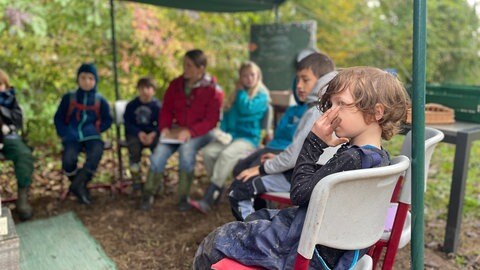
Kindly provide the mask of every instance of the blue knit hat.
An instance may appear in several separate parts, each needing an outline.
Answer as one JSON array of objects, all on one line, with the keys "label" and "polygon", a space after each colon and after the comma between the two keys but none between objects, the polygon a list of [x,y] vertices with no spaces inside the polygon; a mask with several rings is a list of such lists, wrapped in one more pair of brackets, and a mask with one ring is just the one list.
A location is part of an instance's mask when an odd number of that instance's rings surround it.
[{"label": "blue knit hat", "polygon": [[79,77],[80,73],[89,73],[93,74],[97,85],[98,83],[98,77],[96,68],[94,64],[92,63],[83,63],[79,68],[77,72],[77,82]]}]

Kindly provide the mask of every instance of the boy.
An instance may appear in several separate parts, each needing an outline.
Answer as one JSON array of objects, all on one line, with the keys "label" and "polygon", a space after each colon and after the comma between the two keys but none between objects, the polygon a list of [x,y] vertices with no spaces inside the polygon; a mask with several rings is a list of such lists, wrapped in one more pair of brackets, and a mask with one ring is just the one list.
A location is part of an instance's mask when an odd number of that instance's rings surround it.
[{"label": "boy", "polygon": [[133,190],[137,191],[141,190],[141,179],[140,170],[141,152],[144,147],[149,147],[152,151],[157,144],[158,140],[158,118],[161,105],[159,101],[154,97],[156,89],[156,83],[152,78],[144,77],[138,81],[137,86],[138,96],[127,104],[124,115],[125,131],[127,144],[129,155],[130,170],[132,174],[133,182]]},{"label": "boy", "polygon": [[[405,117],[408,104],[408,96],[403,86],[394,76],[377,68],[365,67],[355,67],[342,70],[330,83],[320,103],[320,108],[325,112],[315,123],[304,143],[294,169],[292,180],[291,195],[292,202],[298,206],[276,211],[267,219],[254,219],[256,214],[249,217],[250,222],[234,222],[223,225],[204,239],[198,250],[194,259],[193,269],[208,269],[207,267],[225,257],[229,257],[247,265],[254,265],[270,269],[292,269],[293,267],[299,240],[310,196],[316,184],[324,177],[336,172],[361,169],[363,165],[361,161],[367,149],[378,157],[377,162],[371,167],[384,166],[390,163],[388,154],[381,146],[382,139],[388,140],[398,132],[400,123]],[[329,268],[346,269],[351,265],[344,258],[351,252],[317,245],[316,250],[319,256],[314,256],[310,264],[311,269],[323,269],[319,255],[325,261]],[[322,167],[315,163],[327,147],[337,146],[343,144],[334,156]],[[338,213],[344,215],[349,213]]]},{"label": "boy", "polygon": [[[111,125],[113,120],[110,111],[109,104],[97,91],[98,77],[96,69],[93,64],[89,63],[80,66],[77,72],[77,80],[78,88],[75,92],[71,92],[64,95],[55,114],[54,119],[57,135],[61,138],[63,147],[62,166],[65,173],[71,182],[69,189],[77,198],[79,202],[87,205],[91,204],[91,198],[86,184],[91,181],[101,159],[103,152],[103,147],[104,143],[101,137],[101,133],[107,130]],[[85,149],[86,159],[83,168],[77,169],[78,154]]]},{"label": "boy", "polygon": [[[291,144],[283,151],[279,155],[267,154],[262,156],[263,164],[246,169],[238,173],[238,168],[234,171],[235,179],[230,187],[229,197],[233,214],[237,220],[243,221],[250,214],[254,212],[254,198],[260,194],[267,192],[288,192],[290,189],[290,180],[292,171],[304,140],[308,133],[311,129],[314,121],[322,114],[315,108],[319,98],[330,81],[336,74],[333,60],[325,54],[314,52],[302,59],[297,65],[297,76],[296,91],[300,100],[305,102],[309,108],[301,117]],[[323,163],[327,160],[335,153],[336,149],[328,149],[320,162]]]},{"label": "boy", "polygon": [[33,157],[31,149],[29,148],[19,135],[18,131],[22,130],[23,124],[23,118],[22,111],[16,99],[14,87],[10,85],[8,76],[4,71],[0,70],[0,128],[1,138],[3,138],[3,146],[0,150],[7,160],[13,161],[15,174],[18,188],[17,193],[16,209],[21,220],[27,220],[31,218],[33,214],[32,208],[28,201],[29,189],[32,181],[33,165]]}]

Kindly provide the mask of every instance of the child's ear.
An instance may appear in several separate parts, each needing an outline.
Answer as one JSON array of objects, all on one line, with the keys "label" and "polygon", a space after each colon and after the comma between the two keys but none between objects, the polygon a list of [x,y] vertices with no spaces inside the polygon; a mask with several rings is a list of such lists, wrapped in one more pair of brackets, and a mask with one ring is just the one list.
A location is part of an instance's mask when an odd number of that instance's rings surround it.
[{"label": "child's ear", "polygon": [[375,120],[378,121],[383,118],[384,114],[384,112],[385,108],[383,104],[377,103],[375,106]]}]

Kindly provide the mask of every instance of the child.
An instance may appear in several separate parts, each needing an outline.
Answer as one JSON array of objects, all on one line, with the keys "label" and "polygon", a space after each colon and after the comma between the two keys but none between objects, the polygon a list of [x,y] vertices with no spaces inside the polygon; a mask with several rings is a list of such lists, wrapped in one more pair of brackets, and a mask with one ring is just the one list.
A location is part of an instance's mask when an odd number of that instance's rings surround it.
[{"label": "child", "polygon": [[[91,204],[91,198],[86,184],[91,181],[101,159],[103,152],[103,147],[104,143],[101,137],[101,133],[107,130],[112,124],[112,118],[108,102],[97,92],[98,77],[96,69],[94,65],[90,63],[81,65],[78,70],[76,80],[79,88],[76,91],[65,94],[62,98],[54,117],[54,121],[57,133],[57,135],[61,138],[63,147],[62,166],[65,173],[71,182],[69,189],[77,198],[80,203],[87,204]],[[78,154],[84,149],[86,153],[86,160],[82,169],[77,169]]]},{"label": "child", "polygon": [[196,155],[199,150],[213,140],[213,130],[217,124],[220,117],[220,111],[223,100],[223,92],[216,82],[215,78],[206,73],[207,59],[203,51],[197,49],[186,52],[183,63],[183,75],[173,80],[165,93],[159,119],[160,125],[161,137],[167,137],[175,139],[176,143],[170,143],[160,140],[150,158],[151,163],[146,182],[144,186],[140,210],[150,210],[154,200],[154,195],[161,192],[163,184],[163,173],[168,159],[175,151],[179,152],[178,210],[183,211],[189,210],[188,197],[191,183],[193,180]]},{"label": "child", "polygon": [[[263,164],[244,169],[243,171],[239,171],[239,168],[235,168],[234,173],[236,177],[230,188],[229,197],[233,215],[239,220],[243,220],[250,214],[254,212],[254,198],[260,194],[271,191],[280,192],[288,192],[290,189],[290,180],[292,171],[304,140],[311,129],[315,120],[322,114],[314,107],[318,102],[319,97],[330,81],[336,74],[333,60],[325,54],[314,52],[302,59],[297,65],[296,91],[300,100],[304,101],[309,108],[302,116],[295,132],[292,143],[283,151],[277,155],[271,154],[262,155]],[[336,149],[332,148],[327,148],[323,159],[327,160],[335,153]]]},{"label": "child", "polygon": [[224,107],[224,112],[223,119],[221,123],[221,130],[231,136],[232,142],[216,140],[207,145],[202,151],[203,155],[203,160],[208,174],[210,178],[210,183],[207,188],[203,199],[199,201],[190,201],[190,204],[203,213],[207,213],[213,203],[223,191],[223,185],[231,173],[233,168],[238,160],[256,148],[260,142],[261,128],[261,121],[268,109],[269,97],[268,89],[263,85],[261,71],[259,67],[253,62],[247,61],[240,66],[239,73],[240,78],[236,90]]},{"label": "child", "polygon": [[[233,222],[223,225],[207,236],[201,244],[194,259],[194,269],[207,269],[212,264],[225,257],[229,257],[247,265],[255,265],[270,269],[292,269],[310,196],[316,184],[326,176],[337,172],[362,169],[362,156],[366,154],[365,148],[377,156],[377,162],[371,167],[384,166],[390,163],[388,154],[381,146],[382,139],[388,140],[398,132],[400,122],[405,118],[408,101],[408,96],[402,85],[394,76],[377,68],[365,67],[354,67],[342,70],[331,82],[320,103],[320,108],[325,112],[315,123],[304,143],[294,169],[291,192],[291,198],[296,207],[279,210],[266,219],[254,219],[256,214],[249,217],[250,222]],[[347,269],[350,264],[345,258],[350,252],[317,245],[316,250],[331,269]],[[328,146],[334,146],[343,144],[334,156],[323,167],[315,164],[319,157]],[[318,256],[314,256],[310,264],[310,269],[323,269]],[[344,215],[349,213],[338,213]]]},{"label": "child", "polygon": [[33,165],[33,158],[31,149],[26,144],[19,135],[18,132],[22,130],[23,124],[23,118],[22,111],[16,99],[14,87],[10,85],[9,78],[7,74],[2,70],[0,70],[0,122],[2,122],[0,133],[2,134],[3,142],[3,149],[0,150],[7,160],[13,161],[15,174],[17,181],[17,193],[16,210],[21,220],[27,220],[31,218],[33,214],[33,210],[28,200],[29,189],[32,181]]},{"label": "child", "polygon": [[137,86],[138,96],[127,104],[124,115],[125,129],[126,138],[129,155],[130,170],[132,174],[134,191],[141,190],[141,181],[140,170],[141,152],[144,147],[149,147],[152,151],[157,144],[159,135],[158,126],[158,120],[160,108],[161,106],[159,101],[154,97],[156,89],[156,83],[152,78],[144,77],[138,81]]}]

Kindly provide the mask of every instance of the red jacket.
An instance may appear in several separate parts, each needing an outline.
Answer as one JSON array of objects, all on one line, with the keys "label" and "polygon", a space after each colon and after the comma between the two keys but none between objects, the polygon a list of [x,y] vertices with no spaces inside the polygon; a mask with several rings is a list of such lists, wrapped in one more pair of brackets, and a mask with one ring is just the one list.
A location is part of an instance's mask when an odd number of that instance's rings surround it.
[{"label": "red jacket", "polygon": [[186,96],[184,90],[184,79],[182,75],[171,82],[165,94],[162,102],[163,104],[159,118],[160,126],[160,131],[164,128],[172,128],[172,124],[188,128],[192,137],[202,136],[215,127],[219,121],[221,108],[223,101],[223,91],[216,83],[216,79],[207,74],[194,85],[189,96]]}]

